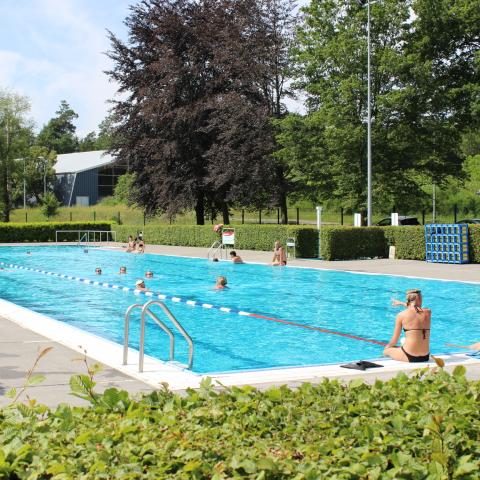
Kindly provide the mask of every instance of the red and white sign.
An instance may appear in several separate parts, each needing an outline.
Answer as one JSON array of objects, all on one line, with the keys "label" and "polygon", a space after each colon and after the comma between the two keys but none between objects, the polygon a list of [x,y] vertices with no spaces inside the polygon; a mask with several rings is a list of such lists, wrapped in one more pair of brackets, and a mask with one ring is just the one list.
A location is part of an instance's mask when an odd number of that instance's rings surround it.
[{"label": "red and white sign", "polygon": [[225,245],[234,245],[235,243],[235,231],[233,228],[229,229],[224,228],[223,230],[222,228],[222,243]]}]

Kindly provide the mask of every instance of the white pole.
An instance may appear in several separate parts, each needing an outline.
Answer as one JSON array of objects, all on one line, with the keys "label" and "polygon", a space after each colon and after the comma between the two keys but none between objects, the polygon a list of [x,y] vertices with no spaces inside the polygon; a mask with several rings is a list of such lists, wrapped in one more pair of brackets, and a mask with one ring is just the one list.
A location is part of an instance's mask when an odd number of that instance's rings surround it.
[{"label": "white pole", "polygon": [[435,182],[433,182],[432,195],[432,223],[436,223],[436,186]]},{"label": "white pole", "polygon": [[23,158],[23,168],[24,166],[23,173],[23,195],[24,211],[26,208],[26,171],[25,158]]},{"label": "white pole", "polygon": [[321,222],[322,206],[317,206],[316,209],[317,219],[318,239],[319,237],[318,250],[318,258],[321,258]]},{"label": "white pole", "polygon": [[372,226],[372,193],[371,191],[372,187],[371,182],[372,178],[372,165],[371,142],[371,61],[371,57],[370,20],[370,0],[368,0],[367,7],[367,75],[368,79],[367,108],[368,115],[367,136],[367,225]]}]

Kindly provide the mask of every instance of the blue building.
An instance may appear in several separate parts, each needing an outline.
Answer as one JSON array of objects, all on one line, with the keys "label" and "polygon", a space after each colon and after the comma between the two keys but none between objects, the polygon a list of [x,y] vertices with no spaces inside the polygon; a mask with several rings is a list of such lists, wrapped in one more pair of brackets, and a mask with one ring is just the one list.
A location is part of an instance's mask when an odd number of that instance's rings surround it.
[{"label": "blue building", "polygon": [[56,172],[56,182],[54,188],[55,193],[60,202],[65,206],[87,206],[95,204],[103,198],[112,195],[119,177],[127,172],[127,166],[119,165],[113,157],[104,151],[92,151],[58,155],[54,168]]}]

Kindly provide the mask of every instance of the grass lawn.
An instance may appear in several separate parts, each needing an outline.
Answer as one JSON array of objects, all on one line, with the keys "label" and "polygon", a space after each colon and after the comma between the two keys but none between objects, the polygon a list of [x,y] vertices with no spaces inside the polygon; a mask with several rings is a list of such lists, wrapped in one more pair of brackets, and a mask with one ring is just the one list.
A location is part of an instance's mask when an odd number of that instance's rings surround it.
[{"label": "grass lawn", "polygon": [[[133,225],[144,225],[143,213],[140,209],[130,208],[124,205],[110,205],[98,204],[90,207],[61,207],[56,216],[51,217],[50,221],[74,221],[113,220],[117,221],[119,217],[122,224]],[[41,222],[46,221],[39,208],[29,208],[25,209],[16,209],[11,212],[11,222]],[[195,216],[193,212],[178,216],[171,222],[167,218],[160,216],[145,219],[147,224],[195,224]],[[299,224],[316,224],[316,211],[314,207],[303,204],[299,207]],[[341,224],[341,215],[339,210],[324,211],[322,213],[322,223],[331,224]],[[261,223],[277,223],[277,210],[261,211]],[[250,211],[244,210],[244,223],[259,223],[260,216],[258,211]],[[242,210],[232,210],[231,224],[242,224]],[[437,215],[437,223],[453,223],[453,215]],[[293,207],[288,209],[289,223],[296,223],[297,217],[297,209]],[[344,225],[353,225],[353,215],[344,214]],[[374,223],[389,215],[381,214],[372,216]],[[207,218],[205,223],[221,223],[221,215],[212,222]],[[415,216],[422,222],[422,215],[420,211]],[[431,214],[427,213],[426,222],[431,221]]]}]

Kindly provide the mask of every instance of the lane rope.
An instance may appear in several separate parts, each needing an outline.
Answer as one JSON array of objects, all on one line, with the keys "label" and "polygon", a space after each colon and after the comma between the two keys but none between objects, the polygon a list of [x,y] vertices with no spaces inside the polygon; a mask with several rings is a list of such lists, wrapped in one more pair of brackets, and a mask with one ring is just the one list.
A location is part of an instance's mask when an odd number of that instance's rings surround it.
[{"label": "lane rope", "polygon": [[207,309],[215,309],[227,313],[231,313],[243,316],[257,318],[278,323],[297,327],[328,334],[340,336],[351,339],[367,342],[381,346],[385,346],[386,342],[380,341],[375,339],[359,336],[344,332],[313,326],[256,313],[249,312],[229,307],[220,306],[189,299],[184,297],[174,296],[148,291],[143,291],[130,287],[126,287],[97,280],[92,280],[74,276],[13,264],[0,261],[0,265],[9,268],[28,271],[70,280],[80,282],[88,285],[97,286],[134,293],[136,295],[143,295],[147,297],[154,297],[163,300],[168,300],[177,303],[183,303],[187,305],[199,307]]}]

